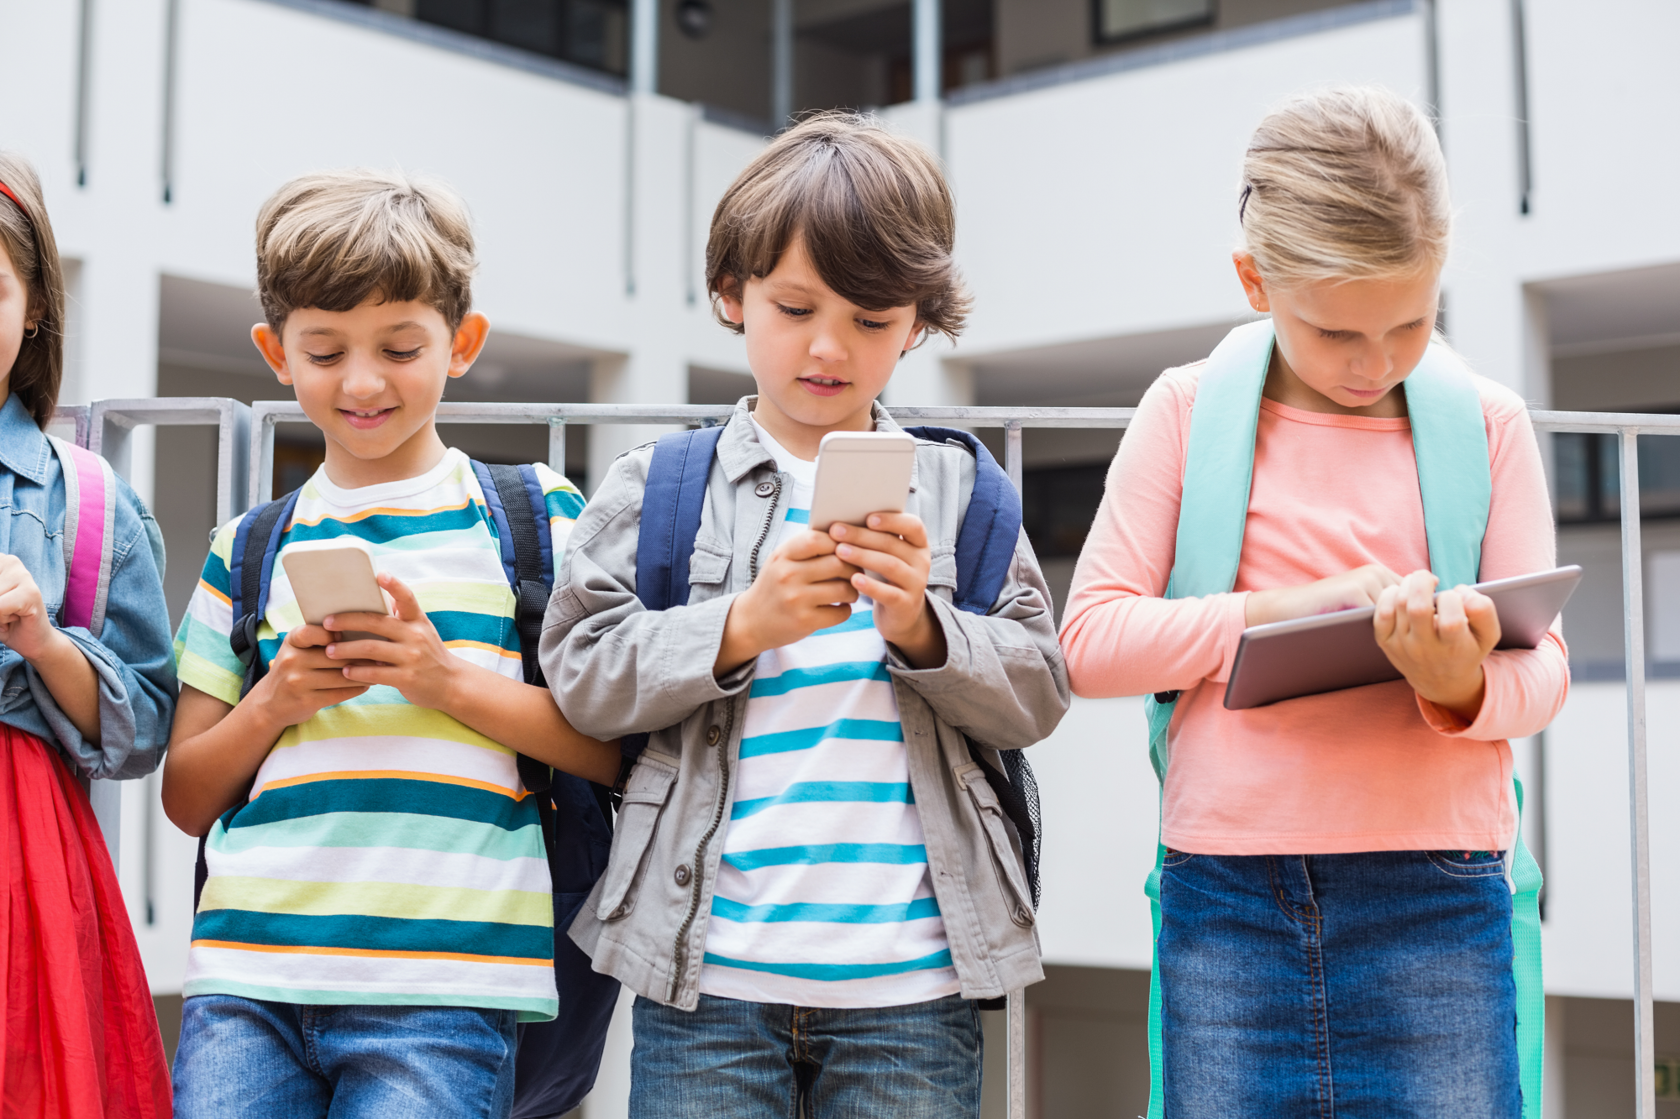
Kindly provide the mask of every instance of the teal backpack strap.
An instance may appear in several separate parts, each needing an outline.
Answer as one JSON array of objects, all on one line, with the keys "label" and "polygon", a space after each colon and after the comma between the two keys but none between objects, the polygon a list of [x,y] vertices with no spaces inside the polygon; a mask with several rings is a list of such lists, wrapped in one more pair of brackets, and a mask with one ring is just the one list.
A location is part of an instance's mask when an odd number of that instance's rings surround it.
[{"label": "teal backpack strap", "polygon": [[1415,451],[1431,567],[1443,589],[1478,582],[1482,541],[1485,534],[1491,501],[1491,478],[1486,428],[1479,395],[1467,366],[1442,342],[1432,342],[1418,366],[1403,383]]},{"label": "teal backpack strap", "polygon": [[[1169,599],[1229,592],[1234,586],[1246,523],[1260,403],[1273,348],[1274,330],[1269,319],[1234,328],[1211,353],[1201,375],[1191,415],[1173,567],[1165,595]],[[1157,860],[1144,885],[1152,917],[1152,969],[1149,1006],[1150,1119],[1162,1119],[1163,1077],[1161,1034],[1161,998],[1157,949],[1161,926],[1160,886],[1166,850],[1160,841],[1158,823]],[[1169,760],[1167,735],[1178,693],[1166,692],[1145,699],[1150,735],[1150,760],[1163,786]]]}]

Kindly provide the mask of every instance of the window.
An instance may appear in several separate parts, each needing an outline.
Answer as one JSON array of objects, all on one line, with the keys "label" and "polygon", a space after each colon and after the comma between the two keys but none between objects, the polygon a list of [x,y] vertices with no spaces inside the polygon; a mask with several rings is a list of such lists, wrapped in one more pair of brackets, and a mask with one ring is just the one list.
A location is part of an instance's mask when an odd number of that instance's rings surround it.
[{"label": "window", "polygon": [[1086,465],[1033,468],[1023,471],[1023,525],[1039,559],[1074,558],[1079,555],[1103,495],[1108,463],[1096,463]]},{"label": "window", "polygon": [[1095,0],[1095,37],[1098,43],[1109,43],[1166,31],[1211,23],[1215,16],[1214,0]]},{"label": "window", "polygon": [[624,76],[627,70],[628,16],[626,0],[351,0],[358,3],[603,72]]},{"label": "window", "polygon": [[[1609,434],[1557,433],[1553,435],[1556,516],[1559,523],[1588,523],[1620,520],[1620,450],[1618,437]],[[1638,448],[1641,506],[1643,517],[1680,517],[1680,436],[1640,436]]]}]

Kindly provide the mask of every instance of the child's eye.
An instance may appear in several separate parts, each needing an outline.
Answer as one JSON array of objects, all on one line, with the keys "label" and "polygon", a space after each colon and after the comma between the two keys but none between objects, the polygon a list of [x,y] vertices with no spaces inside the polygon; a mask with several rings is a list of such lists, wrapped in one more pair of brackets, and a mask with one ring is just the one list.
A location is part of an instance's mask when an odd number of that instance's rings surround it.
[{"label": "child's eye", "polygon": [[386,350],[386,355],[390,358],[397,361],[407,361],[417,357],[420,352],[420,348],[416,348],[405,351]]},{"label": "child's eye", "polygon": [[1322,338],[1335,341],[1344,340],[1351,336],[1350,331],[1336,330],[1327,330],[1320,328],[1319,333]]},{"label": "child's eye", "polygon": [[342,356],[342,351],[325,354],[318,354],[308,353],[307,358],[312,364],[323,366],[332,364]]},{"label": "child's eye", "polygon": [[779,311],[791,317],[795,318],[808,316],[813,312],[808,308],[797,308],[784,305],[778,303],[776,305]]},{"label": "child's eye", "polygon": [[864,319],[859,319],[858,322],[864,329],[874,331],[883,330],[890,326],[889,322]]},{"label": "child's eye", "polygon": [[1402,329],[1410,331],[1418,329],[1425,325],[1426,319],[1421,318],[1405,325]]}]

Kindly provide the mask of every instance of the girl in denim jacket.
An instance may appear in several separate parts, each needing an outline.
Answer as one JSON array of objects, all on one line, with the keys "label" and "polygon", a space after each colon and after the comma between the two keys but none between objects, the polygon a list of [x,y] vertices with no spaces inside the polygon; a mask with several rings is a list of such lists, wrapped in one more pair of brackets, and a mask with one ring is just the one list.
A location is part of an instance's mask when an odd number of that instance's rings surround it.
[{"label": "girl in denim jacket", "polygon": [[62,374],[64,293],[59,259],[35,172],[18,157],[0,152],[0,821],[0,856],[8,902],[0,907],[0,953],[4,953],[6,980],[0,987],[0,1096],[8,1117],[168,1116],[170,1110],[168,1077],[155,1012],[119,885],[87,794],[76,777],[137,778],[155,769],[169,733],[176,690],[162,579],[162,548],[157,526],[139,500],[120,480],[105,542],[112,552],[108,602],[100,635],[59,623],[68,577],[63,541],[67,488],[57,455],[42,430],[53,414]]}]

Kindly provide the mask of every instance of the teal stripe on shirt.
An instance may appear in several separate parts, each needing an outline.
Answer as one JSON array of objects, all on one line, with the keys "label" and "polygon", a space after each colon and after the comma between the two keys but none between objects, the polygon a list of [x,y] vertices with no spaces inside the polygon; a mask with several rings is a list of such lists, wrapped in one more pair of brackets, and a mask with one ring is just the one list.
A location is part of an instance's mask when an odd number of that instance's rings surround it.
[{"label": "teal stripe on shirt", "polygon": [[742,738],[739,755],[741,759],[810,749],[827,740],[834,739],[903,742],[902,726],[898,721],[859,719],[839,719],[826,726],[803,728]]},{"label": "teal stripe on shirt", "polygon": [[911,865],[927,862],[925,845],[878,843],[835,843],[814,845],[800,845],[733,852],[721,856],[724,862],[743,873],[766,867],[796,865],[816,865],[829,863]]},{"label": "teal stripe on shirt", "polygon": [[789,508],[786,513],[785,520],[790,523],[809,524],[809,509]]},{"label": "teal stripe on shirt", "polygon": [[774,806],[797,803],[915,803],[908,783],[818,781],[793,783],[776,796],[737,801],[733,807],[731,819],[742,819]]},{"label": "teal stripe on shirt", "polygon": [[841,682],[868,680],[891,682],[892,678],[884,662],[880,661],[841,662],[804,669],[788,669],[776,676],[756,678],[750,690],[749,699],[781,695],[802,688]]},{"label": "teal stripe on shirt", "polygon": [[940,916],[937,900],[932,897],[917,899],[907,903],[883,904],[804,903],[770,904],[750,906],[717,895],[713,900],[712,915],[730,921],[746,923],[785,922],[813,922],[843,924],[897,923]]},{"label": "teal stripe on shirt", "polygon": [[809,637],[820,637],[837,635],[872,628],[874,624],[872,610],[855,611],[846,622],[812,632]]},{"label": "teal stripe on shirt", "polygon": [[705,953],[704,962],[711,965],[784,975],[789,977],[831,982],[896,975],[917,971],[953,967],[953,962],[949,949],[920,958],[904,961],[867,964],[772,963],[740,960]]}]

